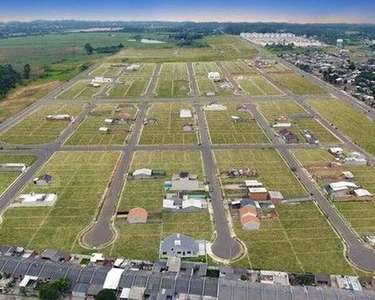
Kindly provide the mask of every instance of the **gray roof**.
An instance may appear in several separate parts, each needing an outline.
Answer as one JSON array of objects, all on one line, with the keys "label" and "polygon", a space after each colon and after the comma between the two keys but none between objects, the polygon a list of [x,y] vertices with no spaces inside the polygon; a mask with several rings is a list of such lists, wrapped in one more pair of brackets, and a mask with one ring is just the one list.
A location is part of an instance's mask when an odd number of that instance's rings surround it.
[{"label": "gray roof", "polygon": [[[170,251],[170,249],[174,248],[176,252],[182,250],[180,251],[184,251],[187,249],[197,252],[199,251],[199,244],[192,238],[188,236],[181,234],[174,234],[165,238],[161,243],[160,248],[161,252],[166,252]],[[175,241],[176,241],[178,240],[180,241],[180,245],[176,245]]]},{"label": "gray roof", "polygon": [[85,295],[89,287],[89,284],[83,283],[76,283],[73,288],[72,291],[73,292],[85,293]]}]

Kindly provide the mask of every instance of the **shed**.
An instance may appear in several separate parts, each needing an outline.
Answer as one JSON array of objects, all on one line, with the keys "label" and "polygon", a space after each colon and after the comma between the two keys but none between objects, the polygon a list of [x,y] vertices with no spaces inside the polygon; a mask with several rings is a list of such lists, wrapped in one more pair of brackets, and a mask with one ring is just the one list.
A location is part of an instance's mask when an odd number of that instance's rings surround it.
[{"label": "shed", "polygon": [[130,210],[127,217],[127,221],[132,224],[135,223],[147,223],[148,213],[145,209],[138,207]]},{"label": "shed", "polygon": [[269,199],[274,203],[281,203],[284,199],[283,194],[282,196],[281,192],[277,191],[271,191],[267,192],[269,193]]},{"label": "shed", "polygon": [[262,187],[263,185],[262,183],[257,180],[245,180],[244,182],[246,187],[249,188],[258,187]]},{"label": "shed", "polygon": [[39,186],[44,186],[48,185],[48,183],[52,181],[52,176],[47,174],[45,174],[40,177],[36,178],[33,180],[34,184],[38,185]]},{"label": "shed", "polygon": [[266,188],[249,188],[248,191],[248,196],[252,199],[258,201],[263,201],[268,199],[268,193]]},{"label": "shed", "polygon": [[99,129],[99,133],[104,134],[108,134],[109,132],[109,128],[107,127],[100,127]]},{"label": "shed", "polygon": [[208,72],[208,79],[210,79],[214,81],[219,81],[220,79],[220,73],[218,72]]},{"label": "shed", "polygon": [[372,197],[372,195],[368,190],[364,189],[357,189],[353,191],[354,195],[354,196],[359,197]]}]

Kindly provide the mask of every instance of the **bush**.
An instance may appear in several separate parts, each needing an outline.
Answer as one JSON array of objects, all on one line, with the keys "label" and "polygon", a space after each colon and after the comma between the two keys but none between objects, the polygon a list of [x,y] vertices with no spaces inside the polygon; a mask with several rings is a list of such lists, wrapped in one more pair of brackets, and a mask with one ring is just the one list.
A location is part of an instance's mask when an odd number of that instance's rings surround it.
[{"label": "bush", "polygon": [[101,290],[95,297],[95,300],[116,300],[116,296],[114,292],[114,291],[107,289],[103,289],[105,290]]}]

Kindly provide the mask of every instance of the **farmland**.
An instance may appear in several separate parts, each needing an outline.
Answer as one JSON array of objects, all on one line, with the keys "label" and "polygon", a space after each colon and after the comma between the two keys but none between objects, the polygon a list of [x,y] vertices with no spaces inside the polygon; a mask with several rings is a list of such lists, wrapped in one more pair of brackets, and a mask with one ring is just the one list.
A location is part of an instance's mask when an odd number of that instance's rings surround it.
[{"label": "farmland", "polygon": [[163,64],[156,88],[156,96],[161,98],[178,97],[184,97],[189,96],[190,92],[190,85],[187,67],[186,63],[166,63]]},{"label": "farmland", "polygon": [[283,93],[274,85],[262,76],[239,75],[234,77],[236,81],[247,94],[252,95],[282,95]]},{"label": "farmland", "polygon": [[[238,103],[226,103],[227,109],[226,111],[205,111],[205,114],[208,124],[212,144],[233,144],[256,143],[268,143],[268,139],[260,127],[249,112],[237,111],[236,107],[241,105]],[[243,119],[239,121],[235,122],[231,120],[231,116],[237,116]]]},{"label": "farmland", "polygon": [[141,97],[145,93],[156,65],[154,64],[142,64],[140,71],[127,71],[112,85],[107,93],[107,98],[114,98],[118,99],[123,98],[128,98]]},{"label": "farmland", "polygon": [[[194,115],[190,118],[180,118],[180,109],[189,109],[193,115],[193,109],[189,104],[183,103],[155,103],[149,109],[147,115],[147,119],[154,118],[157,122],[153,124],[150,122],[143,127],[142,134],[140,140],[140,144],[196,144],[198,140]],[[192,132],[185,132],[182,127],[187,124],[191,124]]]},{"label": "farmland", "polygon": [[105,88],[107,84],[103,84],[99,87],[95,87],[90,85],[90,80],[80,80],[68,89],[59,94],[56,98],[60,100],[76,100],[74,99],[81,100],[91,100],[95,95],[100,93],[101,92],[103,88]]},{"label": "farmland", "polygon": [[319,273],[330,274],[350,274],[355,275],[355,271],[351,267],[345,259],[343,253],[344,249],[341,241],[324,217],[317,208],[314,203],[304,203],[291,205],[283,204],[277,205],[278,219],[268,220],[261,220],[261,226],[259,230],[253,231],[244,231],[239,222],[235,220],[235,230],[238,236],[246,245],[248,249],[247,262],[249,267],[255,269],[278,270],[282,270],[290,272],[303,273],[310,272],[315,274]]},{"label": "farmland", "polygon": [[375,123],[371,120],[342,101],[337,99],[329,99],[325,100],[311,100],[307,102],[336,127],[355,142],[359,146],[371,154],[375,155],[375,141],[373,137],[375,136]]},{"label": "farmland", "polygon": [[[0,174],[0,195],[2,195],[5,191],[21,174],[21,172],[13,171],[1,171]],[[23,163],[27,165],[27,166],[31,166],[37,158],[34,156],[7,156],[1,155],[0,158],[0,164],[5,163]]]},{"label": "farmland", "polygon": [[310,130],[317,139],[322,143],[339,143],[338,139],[334,136],[322,125],[312,117],[308,117],[308,113],[300,106],[295,102],[291,100],[286,100],[284,101],[260,101],[257,103],[260,110],[264,116],[271,124],[274,123],[275,119],[282,117],[286,117],[290,118],[294,124],[291,128],[291,131],[296,134],[300,143],[305,143],[305,139],[301,133],[301,130]]},{"label": "farmland", "polygon": [[271,78],[279,83],[292,93],[295,94],[325,94],[326,92],[322,89],[305,78],[300,75],[296,74],[270,74]]},{"label": "farmland", "polygon": [[222,73],[218,65],[214,62],[193,62],[193,68],[195,75],[196,83],[197,81],[199,91],[201,95],[205,95],[208,93],[214,93],[217,95],[233,95],[233,89],[224,90],[220,88],[221,83],[222,85],[223,80],[216,82],[208,78],[208,72],[219,72],[222,78]]},{"label": "farmland", "polygon": [[42,144],[49,143],[55,140],[71,122],[69,121],[50,121],[46,120],[47,115],[62,114],[68,114],[74,117],[78,116],[82,110],[82,106],[78,105],[48,105],[43,107],[0,136],[1,141],[11,144]]},{"label": "farmland", "polygon": [[[250,168],[254,168],[258,171],[259,175],[257,179],[263,183],[263,186],[272,191],[280,191],[286,199],[306,196],[306,192],[291,170],[281,158],[277,151],[269,149],[263,150],[219,150],[214,152],[216,159],[218,169],[220,173],[224,172],[232,168],[239,168],[243,169]],[[225,184],[242,183],[244,179],[230,179],[222,178],[222,183]],[[244,194],[239,196],[245,196]]]},{"label": "farmland", "polygon": [[42,250],[48,248],[69,251],[78,246],[78,238],[83,229],[91,223],[99,207],[119,157],[119,152],[60,152],[55,154],[41,170],[38,175],[49,174],[53,175],[53,180],[47,187],[36,187],[32,182],[24,189],[23,193],[57,193],[58,199],[53,207],[36,207],[8,208],[3,215],[3,220],[0,231],[0,239],[5,244],[22,246]]},{"label": "farmland", "polygon": [[[105,119],[119,119],[124,118],[135,119],[137,111],[137,107],[130,105],[119,109],[117,104],[101,104],[100,106],[93,110],[89,116],[82,122],[73,134],[64,145],[120,145],[124,143],[132,127],[132,122],[121,124],[114,123],[108,124],[105,123]],[[108,134],[99,133],[99,127],[106,127],[112,131]]]}]

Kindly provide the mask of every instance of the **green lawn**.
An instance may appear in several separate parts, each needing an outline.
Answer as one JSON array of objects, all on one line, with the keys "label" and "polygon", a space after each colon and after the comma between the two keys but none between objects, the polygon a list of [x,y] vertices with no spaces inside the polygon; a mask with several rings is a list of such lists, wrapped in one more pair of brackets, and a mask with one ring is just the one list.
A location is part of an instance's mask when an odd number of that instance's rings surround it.
[{"label": "green lawn", "polygon": [[327,93],[321,88],[300,75],[296,74],[270,74],[271,78],[276,81],[278,82],[292,93],[295,94],[323,94]]},{"label": "green lawn", "polygon": [[53,175],[53,180],[47,187],[37,187],[31,181],[22,192],[27,193],[57,193],[58,199],[53,207],[8,208],[4,213],[0,233],[0,240],[5,244],[20,246],[38,250],[55,249],[69,252],[78,248],[78,239],[80,234],[92,221],[100,205],[120,155],[119,152],[57,152],[38,173],[38,175],[49,174]]},{"label": "green lawn", "polygon": [[[234,144],[257,143],[268,143],[269,141],[265,134],[249,112],[240,112],[235,109],[242,104],[241,103],[232,102],[223,104],[228,107],[226,111],[205,111],[205,115],[207,120],[211,141],[214,144]],[[243,117],[243,121],[237,122],[231,122],[231,116]]]},{"label": "green lawn", "polygon": [[104,63],[102,64],[90,73],[91,76],[98,76],[109,77],[113,77],[117,75],[122,71],[123,67],[113,67],[112,64],[108,63]]},{"label": "green lawn", "polygon": [[59,94],[56,98],[60,100],[90,100],[104,88],[105,88],[107,84],[101,84],[100,87],[94,87],[90,85],[90,80],[80,80],[68,89]]},{"label": "green lawn", "polygon": [[[298,117],[297,114],[308,114],[305,110],[294,101],[292,100],[284,100],[282,101],[260,101],[257,103],[259,108],[261,112],[268,121],[273,124],[276,119],[283,116],[291,118],[294,124],[290,131],[294,132],[297,135],[299,144],[307,142],[301,133],[301,130],[310,130],[318,140],[322,143],[329,143],[327,144],[339,143],[339,140],[334,136],[322,125],[318,121],[311,117]],[[275,130],[281,130],[276,128]]]},{"label": "green lawn", "polygon": [[357,111],[341,100],[335,99],[328,99],[326,100],[309,100],[308,103],[321,114],[339,130],[349,137],[350,139],[365,150],[375,156],[375,125],[374,121],[368,118],[362,113]]},{"label": "green lawn", "polygon": [[247,94],[252,95],[282,95],[283,93],[274,85],[262,76],[260,75],[254,76],[253,74],[252,76],[246,75],[239,75],[234,77],[236,81]]},{"label": "green lawn", "polygon": [[[13,171],[0,171],[0,195],[2,195],[9,186],[22,174],[21,172]],[[23,163],[27,165],[28,166],[30,166],[35,162],[36,158],[35,156],[28,156],[24,155],[20,156],[16,155],[12,156],[6,155],[0,155],[0,164],[5,163]]]},{"label": "green lawn", "polygon": [[158,123],[144,125],[140,140],[140,144],[197,144],[197,134],[196,130],[187,133],[183,131],[183,126],[190,123],[193,124],[194,129],[196,129],[194,114],[192,118],[180,118],[180,109],[189,109],[193,115],[193,107],[186,103],[178,103],[160,103],[154,104],[148,109],[147,118],[156,118]]},{"label": "green lawn", "polygon": [[[263,186],[272,191],[279,191],[283,194],[285,198],[293,198],[306,196],[307,192],[300,183],[292,171],[286,164],[277,151],[270,149],[263,150],[219,150],[214,152],[216,157],[217,166],[220,173],[224,172],[232,168],[242,168],[240,169],[254,168],[258,170],[259,176],[257,179],[263,183]],[[236,196],[242,197],[246,195],[246,190],[225,190],[227,197]],[[228,179],[222,178],[222,184],[228,184],[243,183],[243,179]]]},{"label": "green lawn", "polygon": [[343,250],[343,244],[324,217],[313,203],[298,204],[290,205],[285,204],[277,205],[278,219],[270,220],[262,220],[260,230],[250,231],[244,231],[239,222],[235,219],[235,228],[238,238],[244,242],[248,249],[247,260],[240,262],[243,264],[247,262],[246,266],[254,269],[281,270],[289,272],[304,273],[311,273],[342,274],[355,275],[355,271],[351,267],[344,257]]},{"label": "green lawn", "polygon": [[[134,120],[137,112],[137,107],[130,105],[128,107],[122,108],[118,113],[117,108],[118,104],[101,104],[100,106],[93,110],[91,114],[82,122],[70,138],[66,141],[65,145],[79,145],[83,146],[88,145],[122,145],[128,136],[132,126],[132,124],[126,124],[122,125],[116,124],[105,124],[105,118],[114,119],[119,118],[123,114],[129,114]],[[110,134],[103,134],[99,133],[99,127],[107,127],[114,131]],[[102,111],[104,115],[95,115],[95,113],[101,114]]]},{"label": "green lawn", "polygon": [[163,63],[162,67],[155,92],[157,97],[163,98],[180,97],[185,97],[189,96],[190,92],[190,85],[187,67],[186,63]]},{"label": "green lawn", "polygon": [[76,117],[82,112],[82,105],[47,105],[42,107],[37,111],[22,121],[0,136],[1,141],[12,144],[43,144],[53,142],[63,131],[70,123],[70,121],[50,121],[46,120],[47,115],[60,114],[67,114]]},{"label": "green lawn", "polygon": [[240,75],[248,74],[255,75],[259,74],[256,69],[247,65],[244,61],[240,60],[236,60],[234,61],[225,61],[221,62],[221,63],[225,69],[226,69],[233,75]]}]

